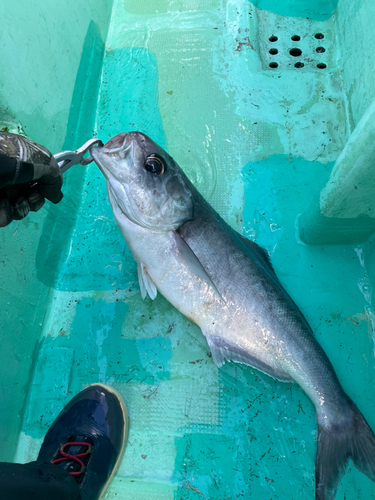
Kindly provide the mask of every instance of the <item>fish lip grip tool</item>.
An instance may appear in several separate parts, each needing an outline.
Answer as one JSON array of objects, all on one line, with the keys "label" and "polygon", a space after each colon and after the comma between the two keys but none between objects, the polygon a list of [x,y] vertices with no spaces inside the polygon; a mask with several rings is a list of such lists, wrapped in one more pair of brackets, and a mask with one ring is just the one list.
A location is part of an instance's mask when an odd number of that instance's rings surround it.
[{"label": "fish lip grip tool", "polygon": [[54,158],[58,164],[62,173],[66,172],[70,167],[76,164],[85,165],[90,164],[94,159],[90,156],[84,159],[84,155],[89,151],[92,146],[103,146],[103,142],[99,139],[95,139],[93,138],[88,141],[81,147],[74,151],[65,151],[55,154]]}]

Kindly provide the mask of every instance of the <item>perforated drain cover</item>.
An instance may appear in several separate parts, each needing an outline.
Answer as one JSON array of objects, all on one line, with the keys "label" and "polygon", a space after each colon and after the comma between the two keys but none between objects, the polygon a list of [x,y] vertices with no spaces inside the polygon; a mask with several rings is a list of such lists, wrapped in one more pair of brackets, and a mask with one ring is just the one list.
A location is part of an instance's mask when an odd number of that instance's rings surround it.
[{"label": "perforated drain cover", "polygon": [[[300,69],[308,65],[311,69],[315,67],[319,69],[327,69],[327,64],[323,61],[327,58],[320,55],[325,53],[327,49],[323,46],[325,35],[322,33],[316,33],[312,38],[317,39],[315,45],[318,45],[315,50],[310,46],[314,45],[314,41],[307,40],[309,47],[309,50],[303,51],[300,47],[301,35],[294,35],[290,37],[292,47],[288,50],[285,40],[281,41],[278,36],[274,35],[274,34],[269,37],[268,51],[269,57],[269,68],[274,69],[284,67],[284,68],[294,66],[294,68]],[[295,62],[292,58],[296,58]]]},{"label": "perforated drain cover", "polygon": [[285,70],[331,71],[335,66],[334,44],[332,42],[332,27],[330,22],[318,22],[307,19],[280,16],[268,11],[257,11],[259,37],[258,48],[263,70]]}]

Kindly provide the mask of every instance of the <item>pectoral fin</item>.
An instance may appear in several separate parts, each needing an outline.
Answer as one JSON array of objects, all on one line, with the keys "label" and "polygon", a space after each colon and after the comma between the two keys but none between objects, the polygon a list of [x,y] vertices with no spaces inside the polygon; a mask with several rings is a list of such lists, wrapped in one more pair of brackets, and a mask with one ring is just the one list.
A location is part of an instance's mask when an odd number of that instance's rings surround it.
[{"label": "pectoral fin", "polygon": [[147,269],[142,263],[138,263],[137,270],[138,268],[138,276],[141,294],[142,298],[145,299],[148,294],[153,301],[157,297],[157,290],[155,285],[152,280],[147,271]]},{"label": "pectoral fin", "polygon": [[209,285],[217,294],[223,302],[225,302],[223,298],[215,285],[207,273],[197,257],[188,245],[176,231],[174,234],[175,240],[176,245],[181,256],[191,272],[197,275]]}]

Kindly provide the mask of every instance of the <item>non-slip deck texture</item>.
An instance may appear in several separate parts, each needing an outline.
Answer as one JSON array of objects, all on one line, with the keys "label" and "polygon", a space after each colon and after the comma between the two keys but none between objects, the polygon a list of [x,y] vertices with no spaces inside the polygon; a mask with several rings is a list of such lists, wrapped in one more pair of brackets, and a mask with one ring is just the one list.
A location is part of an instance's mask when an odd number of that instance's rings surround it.
[{"label": "non-slip deck texture", "polygon": [[[372,242],[359,246],[304,246],[298,239],[296,219],[325,182],[349,135],[359,107],[347,114],[352,102],[342,75],[339,16],[332,16],[333,5],[320,15],[299,2],[298,17],[293,17],[293,8],[274,13],[264,10],[269,2],[258,2],[259,9],[247,1],[118,1],[114,5],[103,65],[95,132],[104,141],[125,130],[142,130],[168,150],[218,212],[239,231],[268,250],[280,280],[302,310],[332,362],[345,388],[374,428],[374,361],[372,284],[366,268]],[[105,498],[163,499],[313,499],[317,428],[313,406],[298,386],[280,383],[248,367],[229,363],[217,370],[201,331],[160,296],[154,301],[141,299],[134,260],[114,222],[105,189],[105,181],[95,165],[88,166],[70,232],[60,229],[60,238],[69,240],[61,255],[60,241],[45,234],[38,255],[56,256],[57,266],[52,292],[16,458],[21,461],[33,459],[46,430],[64,403],[85,385],[96,382],[109,383],[121,392],[128,406],[130,419],[129,440],[122,464]],[[336,499],[375,498],[375,485],[350,466]],[[303,51],[300,57],[288,53],[293,47]],[[40,265],[39,279],[48,279]],[[323,47],[326,52],[315,52],[314,47]]]}]

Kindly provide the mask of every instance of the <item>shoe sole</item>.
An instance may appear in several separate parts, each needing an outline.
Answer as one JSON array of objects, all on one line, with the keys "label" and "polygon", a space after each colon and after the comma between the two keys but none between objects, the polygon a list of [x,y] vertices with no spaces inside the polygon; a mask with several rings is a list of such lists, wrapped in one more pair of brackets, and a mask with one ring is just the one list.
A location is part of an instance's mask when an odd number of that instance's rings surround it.
[{"label": "shoe sole", "polygon": [[122,447],[112,472],[110,476],[104,486],[97,500],[101,500],[103,496],[106,491],[109,484],[113,479],[115,475],[122,460],[125,450],[126,444],[128,439],[129,421],[127,407],[124,400],[121,395],[117,390],[110,386],[104,385],[106,384],[97,383],[93,384],[87,387],[98,386],[103,388],[107,391],[113,394],[118,400],[120,404],[123,411],[124,417],[124,433]]}]

